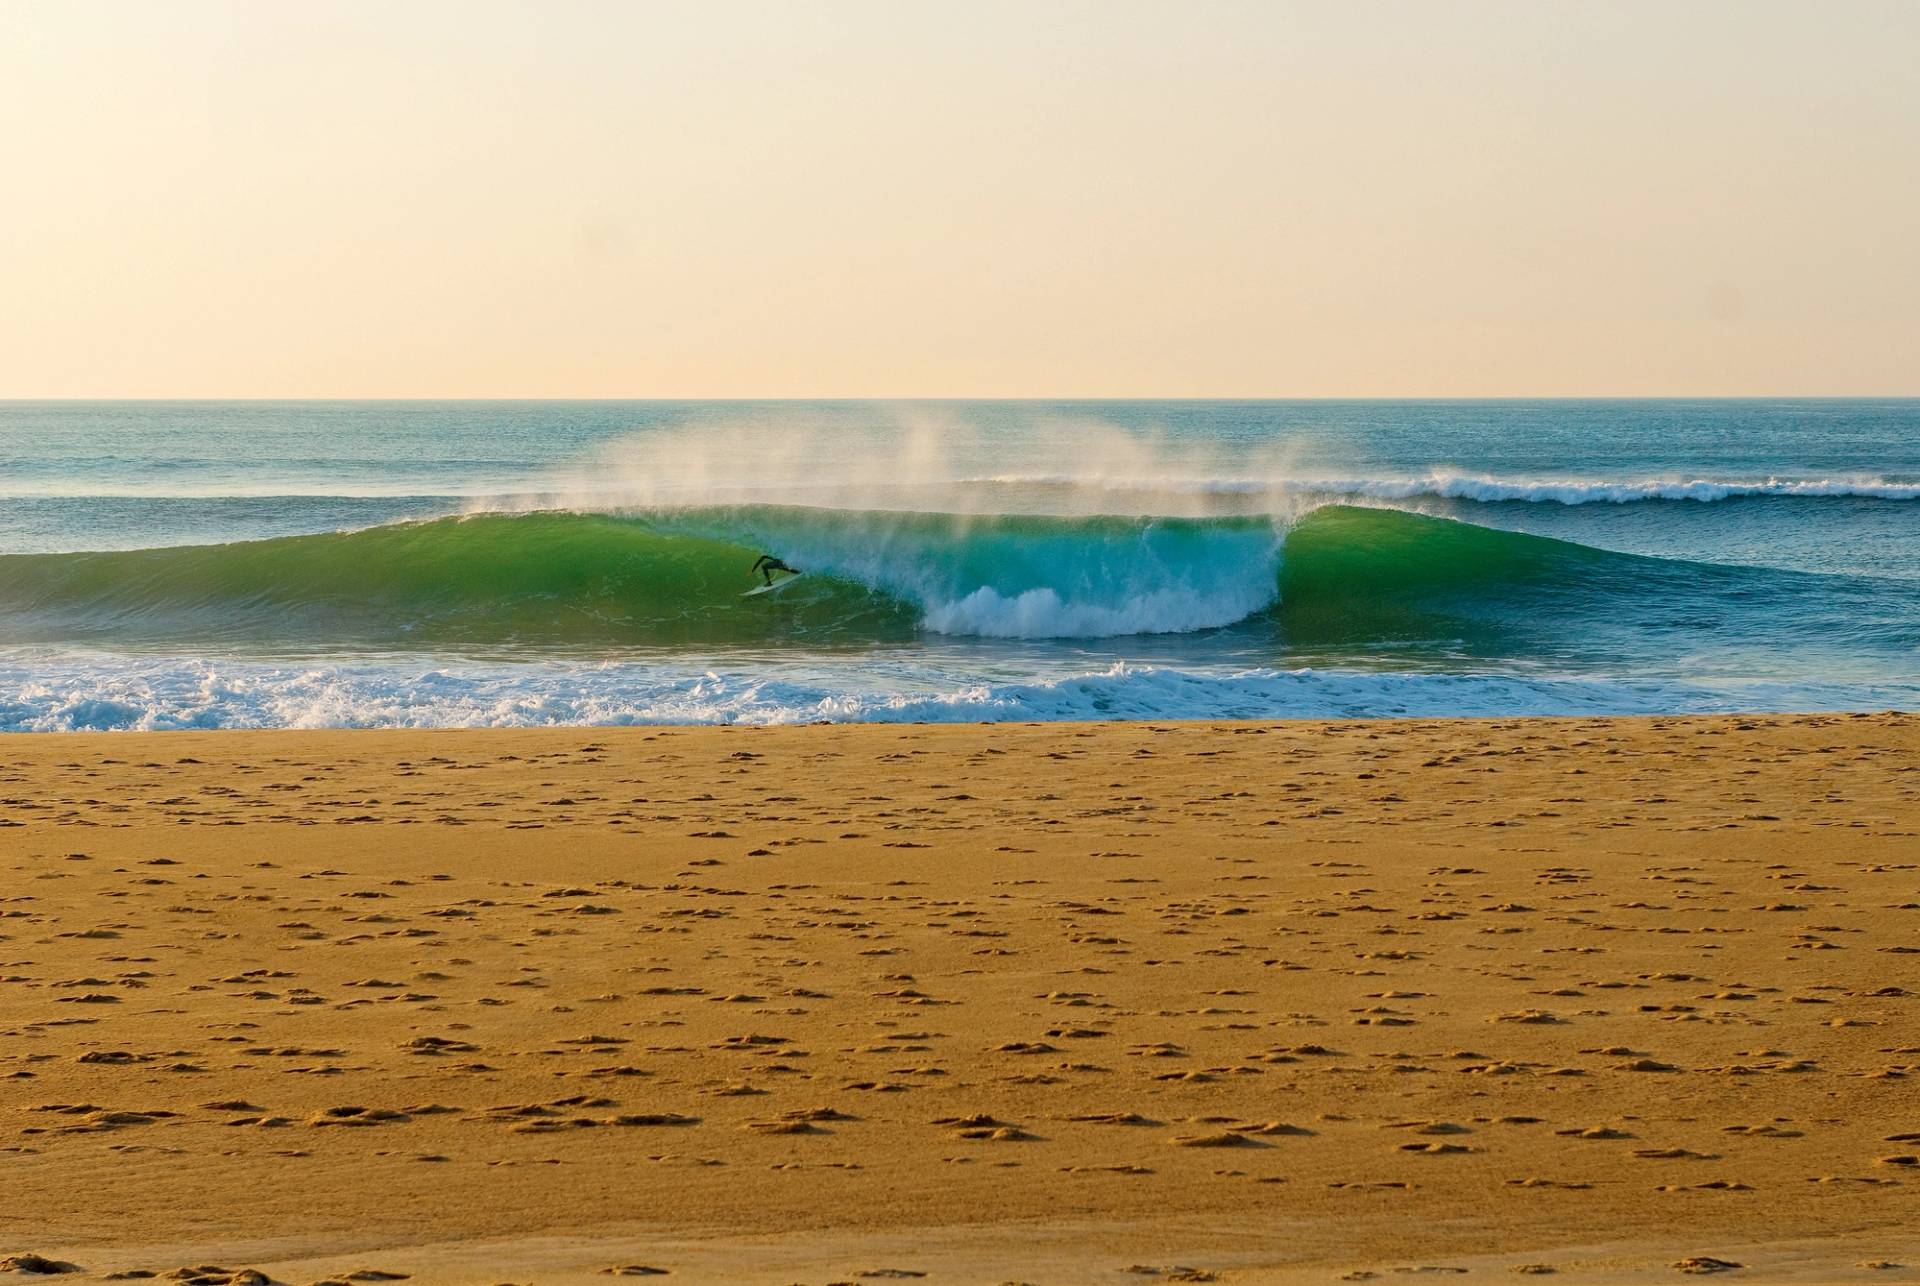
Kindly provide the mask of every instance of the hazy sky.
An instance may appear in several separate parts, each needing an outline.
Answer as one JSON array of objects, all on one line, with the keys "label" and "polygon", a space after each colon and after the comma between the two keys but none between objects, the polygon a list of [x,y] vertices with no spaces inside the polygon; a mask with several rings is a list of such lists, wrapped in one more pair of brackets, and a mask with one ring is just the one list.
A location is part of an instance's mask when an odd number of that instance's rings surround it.
[{"label": "hazy sky", "polygon": [[0,396],[1222,396],[1920,394],[1920,0],[1322,3],[1093,0],[788,0],[784,2],[0,0]]}]

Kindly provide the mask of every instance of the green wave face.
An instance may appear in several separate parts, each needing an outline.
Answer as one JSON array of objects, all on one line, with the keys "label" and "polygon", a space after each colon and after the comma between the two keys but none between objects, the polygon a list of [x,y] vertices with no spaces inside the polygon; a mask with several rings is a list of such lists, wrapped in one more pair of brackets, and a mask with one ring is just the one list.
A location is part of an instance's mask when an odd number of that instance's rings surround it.
[{"label": "green wave face", "polygon": [[[1329,506],[1288,527],[1267,518],[973,516],[763,507],[649,513],[484,515],[218,546],[0,557],[0,641],[316,651],[359,649],[602,651],[627,648],[856,647],[904,643],[925,636],[1064,638],[1254,629],[1286,647],[1360,649],[1381,641],[1494,650],[1533,623],[1699,582],[1710,570],[1389,510]],[[759,552],[774,552],[808,574],[778,594],[744,597]]]},{"label": "green wave face", "polygon": [[1492,662],[1542,671],[1596,665],[1739,673],[1762,667],[1765,649],[1786,643],[1827,652],[1841,666],[1863,654],[1898,655],[1919,646],[1912,586],[1864,577],[1841,577],[1625,554],[1560,540],[1389,510],[1331,507],[1315,511],[1289,533],[1275,614],[1276,646],[1297,663],[1407,661],[1446,668]]},{"label": "green wave face", "polygon": [[1280,620],[1290,643],[1321,646],[1356,645],[1369,640],[1446,643],[1468,654],[1497,646],[1497,636],[1525,627],[1528,618],[1614,597],[1673,578],[1683,566],[1557,540],[1390,510],[1331,507],[1313,512],[1290,533],[1280,580]]},{"label": "green wave face", "polygon": [[743,599],[758,550],[600,515],[480,516],[244,543],[107,553],[17,556],[0,559],[0,600],[8,641],[258,644],[295,648],[530,647],[558,650],[735,642],[910,638],[917,620],[907,605],[830,576],[804,580],[777,595],[778,609],[770,612],[767,598]]}]

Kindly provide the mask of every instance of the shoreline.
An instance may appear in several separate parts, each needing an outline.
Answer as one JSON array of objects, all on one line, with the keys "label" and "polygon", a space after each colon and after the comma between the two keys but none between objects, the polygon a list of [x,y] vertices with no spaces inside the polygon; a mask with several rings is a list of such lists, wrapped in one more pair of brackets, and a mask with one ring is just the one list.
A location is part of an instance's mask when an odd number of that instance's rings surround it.
[{"label": "shoreline", "polygon": [[0,1157],[17,1178],[0,1222],[0,1255],[34,1251],[99,1273],[215,1262],[300,1282],[366,1265],[427,1281],[592,1280],[623,1263],[671,1268],[678,1280],[763,1280],[886,1269],[956,1280],[1085,1280],[1137,1263],[1192,1266],[1234,1281],[1287,1281],[1424,1266],[1470,1282],[1544,1264],[1575,1280],[1667,1280],[1692,1255],[1742,1262],[1741,1280],[1904,1280],[1859,1263],[1917,1257],[1915,1144],[1920,1002],[1907,945],[1920,939],[1920,715],[1859,714],[977,724],[29,734],[0,743]]}]

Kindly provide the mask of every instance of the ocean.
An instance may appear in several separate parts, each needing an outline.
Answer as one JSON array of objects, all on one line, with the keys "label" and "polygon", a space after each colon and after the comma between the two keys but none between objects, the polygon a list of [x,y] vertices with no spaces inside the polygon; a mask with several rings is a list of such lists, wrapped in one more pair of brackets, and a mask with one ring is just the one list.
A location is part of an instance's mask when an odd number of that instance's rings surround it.
[{"label": "ocean", "polygon": [[[1912,709],[1920,706],[1920,400],[800,402],[0,402],[0,730],[1334,717]],[[744,597],[763,551],[805,572],[777,593]]]}]

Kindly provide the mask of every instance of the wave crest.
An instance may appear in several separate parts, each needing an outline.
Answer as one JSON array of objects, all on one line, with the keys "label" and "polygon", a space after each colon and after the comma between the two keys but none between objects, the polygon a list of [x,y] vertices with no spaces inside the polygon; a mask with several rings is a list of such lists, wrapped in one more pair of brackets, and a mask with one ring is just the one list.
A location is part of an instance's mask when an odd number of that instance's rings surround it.
[{"label": "wave crest", "polygon": [[1623,504],[1656,501],[1712,502],[1750,498],[1920,500],[1920,484],[1873,477],[1802,479],[1772,477],[1746,480],[1653,478],[1605,479],[1506,478],[1490,475],[1437,471],[1415,476],[1359,478],[1316,477],[1142,478],[1004,474],[965,480],[967,486],[1070,490],[1092,489],[1116,494],[1193,496],[1358,499],[1393,502],[1427,499],[1462,500],[1486,503]]}]

